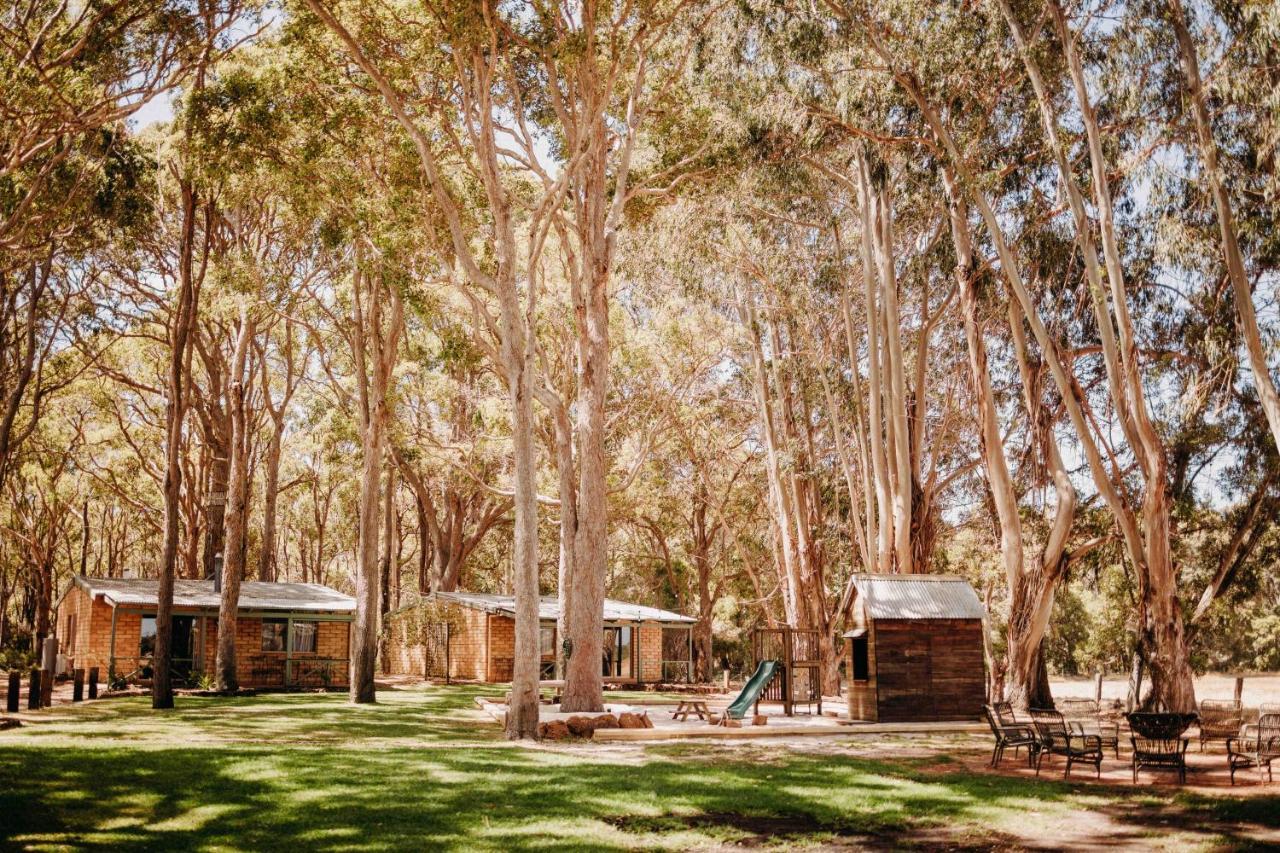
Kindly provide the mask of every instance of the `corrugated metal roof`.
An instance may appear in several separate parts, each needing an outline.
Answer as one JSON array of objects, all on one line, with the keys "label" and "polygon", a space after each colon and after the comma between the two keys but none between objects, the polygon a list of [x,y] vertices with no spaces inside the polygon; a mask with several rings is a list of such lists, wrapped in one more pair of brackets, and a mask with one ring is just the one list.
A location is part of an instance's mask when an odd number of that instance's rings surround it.
[{"label": "corrugated metal roof", "polygon": [[868,617],[872,619],[981,619],[985,617],[985,610],[975,591],[965,579],[956,576],[940,575],[912,575],[860,574],[854,576],[853,581],[859,598],[865,599]]},{"label": "corrugated metal roof", "polygon": [[[314,584],[246,581],[242,583],[239,599],[239,609],[247,611],[340,612],[355,612],[355,599],[325,586]],[[129,606],[156,606],[159,580],[130,578],[126,579],[75,576],[74,581],[93,597],[102,596],[111,604]],[[213,590],[213,581],[178,579],[174,582],[174,607],[205,609],[220,607],[220,595]]]},{"label": "corrugated metal roof", "polygon": [[[677,613],[643,605],[604,599],[604,622],[644,622],[693,624],[696,620]],[[515,596],[472,592],[436,592],[436,598],[489,612],[515,616]],[[552,621],[559,619],[559,603],[556,596],[541,596],[539,602],[539,620]]]}]

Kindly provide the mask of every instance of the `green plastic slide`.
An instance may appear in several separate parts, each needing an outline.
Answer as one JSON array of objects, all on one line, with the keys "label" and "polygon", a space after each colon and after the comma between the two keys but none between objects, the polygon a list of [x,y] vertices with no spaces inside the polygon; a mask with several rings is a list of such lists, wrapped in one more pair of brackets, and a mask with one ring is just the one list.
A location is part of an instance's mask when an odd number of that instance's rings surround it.
[{"label": "green plastic slide", "polygon": [[731,705],[726,709],[725,714],[730,719],[741,720],[758,699],[760,695],[773,679],[781,667],[781,663],[776,660],[766,660],[760,662],[755,672],[747,682],[741,692]]}]

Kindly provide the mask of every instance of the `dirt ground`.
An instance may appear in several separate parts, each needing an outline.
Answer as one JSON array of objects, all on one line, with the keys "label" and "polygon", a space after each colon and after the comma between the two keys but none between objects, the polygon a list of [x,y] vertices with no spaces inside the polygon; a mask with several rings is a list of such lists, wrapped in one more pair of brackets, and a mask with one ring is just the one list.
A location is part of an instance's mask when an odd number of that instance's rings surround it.
[{"label": "dirt ground", "polygon": [[[1246,707],[1255,708],[1262,703],[1280,703],[1280,673],[1241,674],[1244,678],[1242,701]],[[1209,673],[1195,679],[1196,699],[1233,699],[1235,674]],[[1055,698],[1080,697],[1093,697],[1095,681],[1091,678],[1059,678],[1051,678],[1051,687]],[[1103,687],[1103,698],[1122,701],[1127,697],[1128,683],[1126,675],[1104,676]]]}]

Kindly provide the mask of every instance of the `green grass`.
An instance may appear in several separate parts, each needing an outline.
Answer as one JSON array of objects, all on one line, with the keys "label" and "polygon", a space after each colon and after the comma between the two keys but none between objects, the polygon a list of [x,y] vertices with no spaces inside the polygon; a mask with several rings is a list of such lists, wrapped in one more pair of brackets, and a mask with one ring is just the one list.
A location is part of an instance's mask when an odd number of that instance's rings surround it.
[{"label": "green grass", "polygon": [[494,690],[456,686],[383,691],[378,706],[351,706],[339,695],[262,696],[244,699],[180,698],[177,711],[152,713],[146,699],[119,699],[45,712],[42,721],[0,734],[0,846],[47,849],[111,846],[156,849],[676,849],[746,844],[784,848],[841,846],[1008,847],[1053,837],[1085,819],[1098,820],[1117,840],[1167,842],[1180,848],[1261,846],[1280,825],[1280,798],[1158,797],[1147,793],[962,772],[935,756],[886,760],[858,756],[849,742],[651,745],[515,745],[474,709],[473,697]]}]

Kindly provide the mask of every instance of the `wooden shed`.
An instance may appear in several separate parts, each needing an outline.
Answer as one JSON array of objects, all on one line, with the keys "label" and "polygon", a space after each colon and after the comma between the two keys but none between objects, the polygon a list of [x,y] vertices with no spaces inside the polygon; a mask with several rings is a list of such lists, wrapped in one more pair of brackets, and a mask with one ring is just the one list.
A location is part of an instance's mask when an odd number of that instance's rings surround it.
[{"label": "wooden shed", "polygon": [[850,720],[881,722],[979,720],[985,697],[983,638],[984,607],[969,582],[957,576],[864,574],[854,576],[855,597],[851,607],[852,628],[845,635],[849,685],[848,704]]}]

